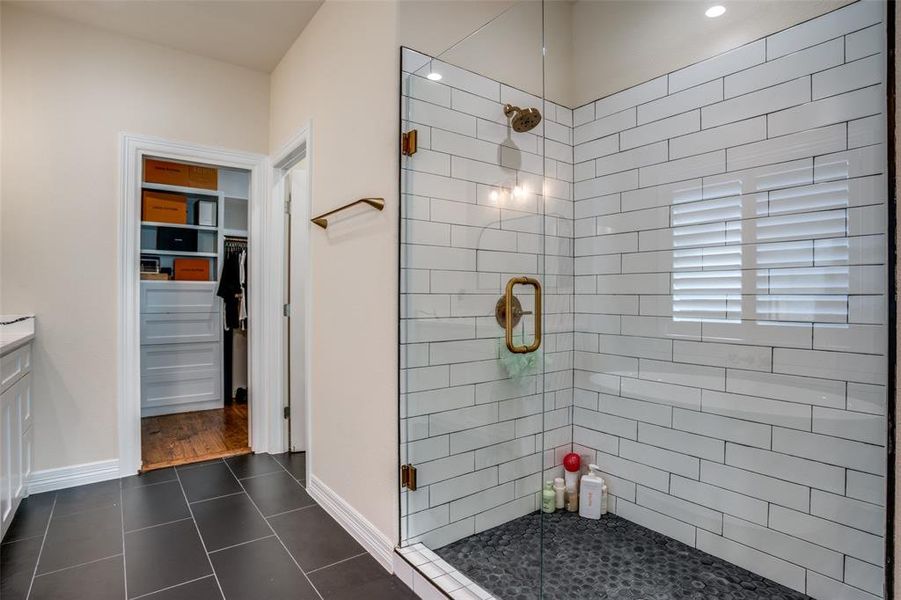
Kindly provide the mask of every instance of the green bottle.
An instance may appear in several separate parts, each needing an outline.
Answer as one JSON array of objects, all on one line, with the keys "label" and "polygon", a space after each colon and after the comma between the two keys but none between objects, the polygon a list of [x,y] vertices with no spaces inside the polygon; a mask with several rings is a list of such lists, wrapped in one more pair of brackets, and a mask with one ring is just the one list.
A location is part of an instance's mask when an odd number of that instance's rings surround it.
[{"label": "green bottle", "polygon": [[555,502],[556,494],[553,488],[553,482],[547,481],[542,492],[542,511],[545,513],[553,513],[555,510]]}]

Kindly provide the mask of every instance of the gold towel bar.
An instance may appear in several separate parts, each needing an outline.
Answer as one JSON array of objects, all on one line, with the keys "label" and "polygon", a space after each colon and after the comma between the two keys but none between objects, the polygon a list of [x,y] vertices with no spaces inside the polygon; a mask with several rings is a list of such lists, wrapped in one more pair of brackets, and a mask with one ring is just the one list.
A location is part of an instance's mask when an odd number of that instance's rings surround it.
[{"label": "gold towel bar", "polygon": [[327,217],[338,212],[361,203],[364,203],[380,211],[384,208],[385,203],[384,198],[363,198],[350,203],[330,211],[312,219],[311,221],[324,229],[326,229],[328,225]]}]

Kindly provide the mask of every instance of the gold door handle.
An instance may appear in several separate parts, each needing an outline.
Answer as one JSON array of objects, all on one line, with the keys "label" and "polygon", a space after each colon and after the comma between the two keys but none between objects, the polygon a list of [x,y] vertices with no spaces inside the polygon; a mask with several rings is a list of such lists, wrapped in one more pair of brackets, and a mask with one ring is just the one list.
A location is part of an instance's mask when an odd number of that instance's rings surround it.
[{"label": "gold door handle", "polygon": [[[540,282],[536,279],[529,277],[512,277],[506,284],[505,297],[505,323],[506,345],[509,350],[514,353],[530,353],[538,349],[541,343],[542,329],[542,291]],[[531,285],[534,289],[534,315],[535,327],[534,340],[530,345],[516,346],[513,341],[514,313],[514,300],[513,289],[516,284]]]}]

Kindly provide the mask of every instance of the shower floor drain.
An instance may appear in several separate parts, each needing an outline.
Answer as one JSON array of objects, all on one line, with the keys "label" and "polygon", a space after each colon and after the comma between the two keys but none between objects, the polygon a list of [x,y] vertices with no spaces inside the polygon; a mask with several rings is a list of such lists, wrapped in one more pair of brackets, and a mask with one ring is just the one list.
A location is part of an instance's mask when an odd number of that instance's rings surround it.
[{"label": "shower floor drain", "polygon": [[[473,581],[502,600],[534,600],[539,598],[538,590],[543,587],[542,600],[712,600],[811,600],[807,596],[636,524],[609,514],[598,521],[583,519],[572,513],[558,512],[544,517],[544,537],[540,537],[542,520],[539,514],[528,515],[438,549],[436,553]],[[539,568],[543,561],[543,574]]]}]

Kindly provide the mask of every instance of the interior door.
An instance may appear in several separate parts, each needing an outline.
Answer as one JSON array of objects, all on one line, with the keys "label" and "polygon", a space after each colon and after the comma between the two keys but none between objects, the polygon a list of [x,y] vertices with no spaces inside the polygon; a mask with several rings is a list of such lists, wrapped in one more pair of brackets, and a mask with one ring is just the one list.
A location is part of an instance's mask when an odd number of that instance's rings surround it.
[{"label": "interior door", "polygon": [[289,363],[288,400],[289,411],[288,426],[290,451],[307,451],[307,416],[308,410],[307,399],[308,379],[306,346],[307,330],[307,299],[306,292],[309,281],[309,254],[306,242],[310,224],[304,209],[307,201],[308,180],[307,159],[302,159],[288,172],[285,188],[289,197],[290,210],[287,215],[288,247],[288,310],[288,359]]}]

